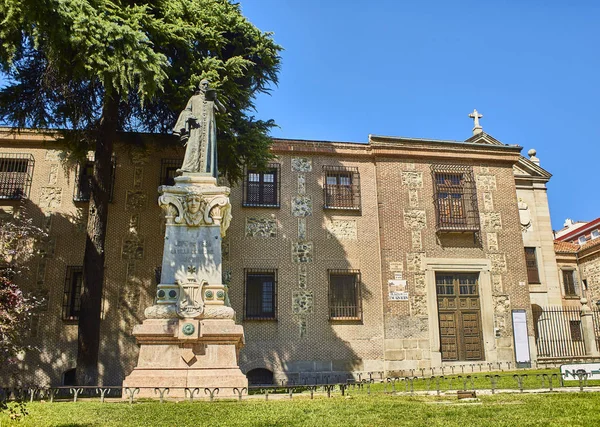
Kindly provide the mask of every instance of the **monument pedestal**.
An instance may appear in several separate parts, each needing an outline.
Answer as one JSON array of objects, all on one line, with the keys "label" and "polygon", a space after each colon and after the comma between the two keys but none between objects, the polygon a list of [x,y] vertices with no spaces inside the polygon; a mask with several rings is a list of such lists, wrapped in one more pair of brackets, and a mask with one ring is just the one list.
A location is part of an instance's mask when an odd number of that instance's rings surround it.
[{"label": "monument pedestal", "polygon": [[145,310],[146,320],[140,325],[134,326],[133,334],[141,347],[137,365],[123,383],[123,387],[140,388],[139,397],[158,397],[153,388],[170,387],[168,396],[178,398],[185,397],[185,388],[198,389],[203,396],[205,388],[219,388],[218,396],[234,396],[234,388],[247,387],[247,379],[238,367],[239,353],[244,344],[243,326],[235,324],[235,311],[230,307],[226,287],[222,284],[221,263],[221,240],[230,222],[229,188],[217,186],[214,178],[206,174],[189,173],[175,179],[176,186],[163,186],[159,188],[159,203],[166,213],[166,226],[161,281],[158,286],[155,304]]}]

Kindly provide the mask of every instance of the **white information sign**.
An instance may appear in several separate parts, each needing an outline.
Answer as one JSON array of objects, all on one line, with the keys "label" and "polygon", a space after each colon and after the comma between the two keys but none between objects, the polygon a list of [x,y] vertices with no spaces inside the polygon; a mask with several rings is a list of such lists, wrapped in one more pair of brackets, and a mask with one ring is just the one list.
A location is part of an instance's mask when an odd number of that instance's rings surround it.
[{"label": "white information sign", "polygon": [[564,380],[578,380],[577,372],[584,372],[588,374],[587,379],[590,380],[600,380],[600,363],[579,363],[577,364],[569,364],[561,365],[560,368],[561,373],[563,376]]},{"label": "white information sign", "polygon": [[389,300],[392,301],[407,301],[409,300],[409,296],[408,292],[389,291]]},{"label": "white information sign", "polygon": [[527,322],[525,310],[513,310],[512,315],[514,339],[515,350],[515,354],[517,365],[530,365],[531,359],[530,357],[529,342],[527,330]]}]

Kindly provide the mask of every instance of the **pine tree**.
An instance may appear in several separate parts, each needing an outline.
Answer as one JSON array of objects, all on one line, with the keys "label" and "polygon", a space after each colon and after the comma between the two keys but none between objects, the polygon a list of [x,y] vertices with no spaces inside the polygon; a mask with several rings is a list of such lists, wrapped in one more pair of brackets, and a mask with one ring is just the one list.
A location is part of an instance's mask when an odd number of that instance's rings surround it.
[{"label": "pine tree", "polygon": [[82,153],[92,148],[96,154],[91,188],[84,263],[84,281],[79,322],[77,377],[80,385],[95,385],[98,380],[98,353],[102,288],[104,277],[105,240],[111,177],[113,144],[122,131],[168,132],[186,101],[202,78],[209,78],[229,113],[218,118],[219,170],[233,183],[241,178],[245,163],[263,167],[270,157],[268,132],[275,124],[271,121],[256,120],[251,114],[256,93],[269,91],[270,84],[277,84],[281,47],[274,42],[271,34],[260,31],[242,15],[239,5],[223,0],[3,0],[0,4],[0,66],[9,83],[0,90],[0,121],[16,128],[55,129],[73,151]]}]

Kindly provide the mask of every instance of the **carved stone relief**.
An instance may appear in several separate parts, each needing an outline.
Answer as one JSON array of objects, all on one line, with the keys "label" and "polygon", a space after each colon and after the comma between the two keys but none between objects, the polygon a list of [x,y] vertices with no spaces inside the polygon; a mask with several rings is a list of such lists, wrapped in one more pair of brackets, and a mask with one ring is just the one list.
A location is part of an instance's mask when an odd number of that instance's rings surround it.
[{"label": "carved stone relief", "polygon": [[492,193],[490,192],[483,192],[483,199],[484,211],[489,212],[494,210],[493,197]]},{"label": "carved stone relief", "polygon": [[427,297],[424,293],[423,295],[413,295],[411,298],[411,316],[428,316],[427,303]]},{"label": "carved stone relief", "polygon": [[498,239],[498,235],[499,234],[491,232],[493,233],[487,233],[487,240],[488,250],[491,251],[497,251],[499,250]]},{"label": "carved stone relief", "polygon": [[499,212],[485,212],[481,214],[481,219],[482,225],[484,230],[489,231],[495,231],[502,230],[502,226],[501,213]]},{"label": "carved stone relief", "polygon": [[292,199],[292,203],[291,207],[293,216],[298,217],[304,217],[312,215],[312,199],[308,196],[297,196]]},{"label": "carved stone relief", "polygon": [[327,223],[327,229],[328,233],[327,236],[329,239],[350,240],[357,240],[357,224],[355,220],[333,220]]},{"label": "carved stone relief", "polygon": [[299,265],[298,268],[298,283],[299,287],[303,289],[307,287],[308,279],[308,275],[307,266],[305,265]]},{"label": "carved stone relief", "polygon": [[58,180],[58,164],[51,164],[50,167],[48,180],[48,184],[51,185],[56,185]]},{"label": "carved stone relief", "polygon": [[298,219],[298,239],[301,240],[306,240],[307,238],[307,233],[306,218],[302,217]]},{"label": "carved stone relief", "polygon": [[221,244],[222,250],[222,257],[223,261],[229,261],[230,259],[230,247],[229,242],[222,242],[222,246]]},{"label": "carved stone relief", "polygon": [[306,179],[304,174],[299,174],[298,177],[298,193],[299,195],[303,195],[306,194]]},{"label": "carved stone relief", "polygon": [[412,230],[411,235],[412,245],[412,249],[416,249],[418,250],[422,249],[422,240],[421,231],[419,230]]},{"label": "carved stone relief", "polygon": [[503,273],[507,272],[507,265],[506,258],[505,254],[501,253],[503,254],[488,254],[488,257],[491,261],[491,269],[492,273],[498,274],[499,273]]},{"label": "carved stone relief", "polygon": [[270,237],[274,238],[277,237],[277,222],[275,218],[259,217],[246,217],[246,223],[245,236],[248,237],[262,237],[260,238]]},{"label": "carved stone relief", "polygon": [[301,290],[293,291],[292,312],[295,314],[305,314],[313,312],[313,291]]},{"label": "carved stone relief", "polygon": [[312,160],[309,158],[292,158],[291,161],[292,170],[298,172],[311,172],[312,170]]},{"label": "carved stone relief", "polygon": [[55,162],[59,161],[63,158],[64,154],[63,150],[49,149],[45,151],[45,160],[48,161]]},{"label": "carved stone relief", "polygon": [[144,192],[140,191],[130,191],[128,190],[126,194],[126,211],[134,211],[143,210],[147,205],[147,196]]},{"label": "carved stone relief", "polygon": [[414,189],[409,189],[409,206],[412,208],[417,208],[419,205],[419,197],[418,190]]},{"label": "carved stone relief", "polygon": [[492,288],[493,294],[503,294],[504,292],[502,280],[502,276],[499,274],[494,274],[490,277],[492,277]]},{"label": "carved stone relief", "polygon": [[133,184],[134,188],[139,188],[142,186],[143,176],[143,168],[141,167],[135,167],[134,170],[134,177]]},{"label": "carved stone relief", "polygon": [[421,271],[422,267],[422,259],[424,255],[424,253],[420,252],[416,252],[414,253],[408,253],[406,254],[407,258],[407,271],[412,272],[416,272]]},{"label": "carved stone relief", "polygon": [[144,238],[142,237],[133,236],[123,239],[122,246],[122,260],[138,260],[143,259],[144,255]]},{"label": "carved stone relief", "polygon": [[526,203],[521,200],[520,199],[518,205],[520,222],[522,231],[525,232],[530,228],[532,224],[531,221],[532,217],[531,216],[531,212],[527,203]]},{"label": "carved stone relief", "polygon": [[404,210],[404,224],[405,228],[413,229],[414,230],[418,230],[426,228],[426,215],[425,210]]},{"label": "carved stone relief", "polygon": [[477,175],[477,179],[476,184],[478,189],[486,191],[496,190],[496,177],[493,175]]},{"label": "carved stone relief", "polygon": [[426,284],[425,274],[419,273],[415,273],[414,275],[415,291],[415,295],[425,295],[427,291]]},{"label": "carved stone relief", "polygon": [[298,263],[305,263],[312,262],[314,254],[313,253],[313,242],[292,242],[292,261]]},{"label": "carved stone relief", "polygon": [[45,279],[47,262],[45,258],[41,258],[38,263],[38,266],[36,274],[36,284],[39,286],[44,284]]},{"label": "carved stone relief", "polygon": [[401,180],[402,184],[407,186],[410,188],[423,188],[423,172],[403,171],[401,174]]},{"label": "carved stone relief", "polygon": [[62,188],[58,187],[42,187],[41,190],[40,200],[39,207],[44,208],[54,209],[60,207],[62,202]]}]

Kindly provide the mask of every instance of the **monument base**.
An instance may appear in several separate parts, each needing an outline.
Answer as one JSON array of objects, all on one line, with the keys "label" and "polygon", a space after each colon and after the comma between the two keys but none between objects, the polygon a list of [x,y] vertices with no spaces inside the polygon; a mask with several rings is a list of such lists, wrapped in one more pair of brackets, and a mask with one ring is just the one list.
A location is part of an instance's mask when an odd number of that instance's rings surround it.
[{"label": "monument base", "polygon": [[240,390],[248,385],[247,379],[238,366],[239,349],[244,345],[243,330],[242,325],[236,325],[232,319],[147,319],[140,325],[135,326],[133,333],[141,347],[137,366],[123,382],[123,387],[139,388],[139,392],[136,396],[147,398],[159,398],[155,388],[169,388],[169,392],[164,396],[171,398],[185,398],[191,393],[198,397],[204,397],[207,389],[219,388],[218,397],[235,397],[234,387]]}]

